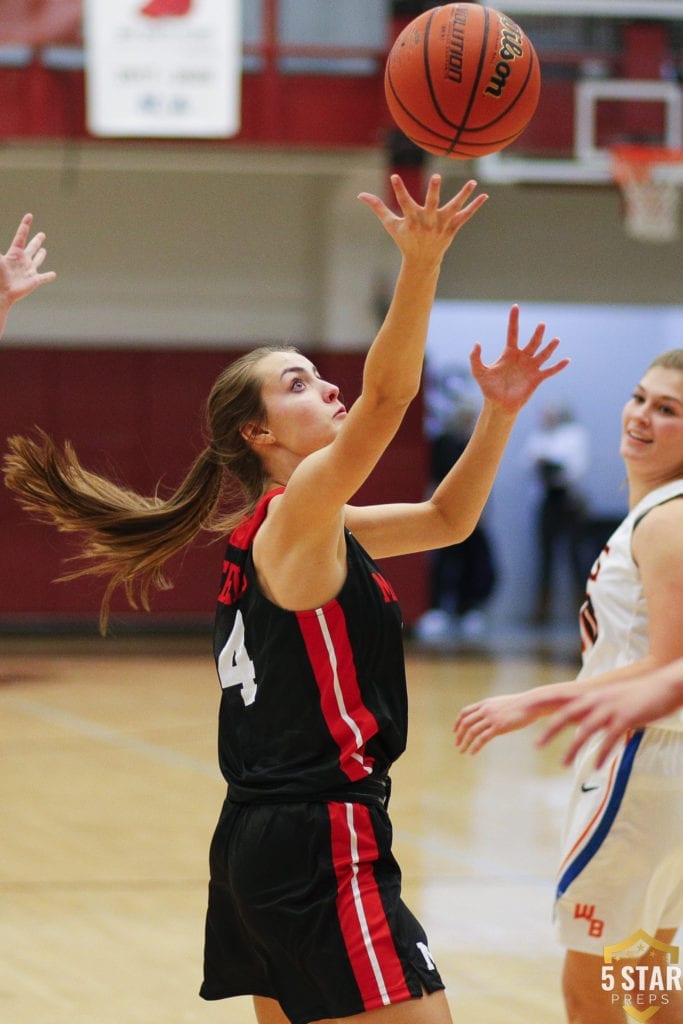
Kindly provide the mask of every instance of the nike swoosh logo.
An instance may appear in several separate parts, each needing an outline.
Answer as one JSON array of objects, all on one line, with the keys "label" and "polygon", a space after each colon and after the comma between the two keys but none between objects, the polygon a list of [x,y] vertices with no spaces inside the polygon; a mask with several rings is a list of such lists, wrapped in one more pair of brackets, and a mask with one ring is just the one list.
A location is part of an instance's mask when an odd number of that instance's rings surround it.
[{"label": "nike swoosh logo", "polygon": [[581,791],[585,793],[596,790],[600,788],[598,785],[587,785],[586,783],[582,783],[581,787]]}]

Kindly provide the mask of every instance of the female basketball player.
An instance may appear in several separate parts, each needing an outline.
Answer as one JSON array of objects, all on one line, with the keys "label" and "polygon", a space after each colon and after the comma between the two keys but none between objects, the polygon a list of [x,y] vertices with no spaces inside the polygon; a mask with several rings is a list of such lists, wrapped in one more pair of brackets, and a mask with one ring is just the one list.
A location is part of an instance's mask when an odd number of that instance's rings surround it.
[{"label": "female basketball player", "polygon": [[[569,1020],[574,1024],[621,1023],[623,1000],[612,1000],[603,987],[604,947],[626,941],[641,929],[661,944],[670,944],[683,917],[683,714],[673,699],[652,706],[661,717],[644,729],[626,735],[613,757],[604,756],[615,740],[614,728],[586,745],[578,761],[558,885],[556,910],[560,937],[566,948],[564,990]],[[683,657],[683,349],[675,349],[655,358],[623,410],[620,453],[626,465],[630,512],[609,540],[592,569],[580,617],[584,664],[579,679],[485,700],[463,709],[455,724],[456,744],[464,751],[477,752],[495,736],[525,726],[584,693],[599,706],[611,707],[619,692],[615,687]],[[671,991],[656,1013],[659,1024],[673,1024],[683,1019],[682,993]],[[651,993],[634,991],[631,1006],[640,1013],[648,1009]],[[643,723],[638,707],[630,718],[616,712],[618,727]],[[653,965],[662,952],[652,947],[645,962]]]},{"label": "female basketball player", "polygon": [[[5,478],[27,509],[67,530],[84,532],[84,571],[108,576],[103,625],[112,588],[122,582],[130,595],[163,585],[163,563],[203,528],[230,530],[216,615],[215,654],[222,691],[218,756],[230,789],[213,839],[202,994],[207,1000],[252,993],[259,1023],[365,1020],[394,1024],[449,1024],[449,1009],[424,931],[400,899],[400,873],[391,851],[391,827],[387,814],[388,770],[405,746],[407,709],[400,613],[395,593],[372,559],[444,546],[467,536],[480,515],[517,413],[542,380],[560,371],[568,360],[547,366],[558,340],[545,345],[540,324],[525,347],[518,347],[518,309],[512,308],[504,353],[487,367],[476,345],[470,363],[484,398],[481,416],[465,452],[428,502],[360,508],[348,504],[391,441],[419,388],[429,314],[442,260],[456,234],[481,206],[486,196],[473,197],[474,181],[441,207],[439,176],[432,176],[423,206],[414,201],[396,175],[391,180],[401,214],[394,214],[377,196],[361,195],[401,251],[401,268],[388,314],[366,357],[361,396],[347,411],[336,386],[321,379],[313,363],[293,348],[263,348],[235,361],[218,379],[207,402],[209,442],[172,498],[144,498],[82,468],[71,448],[60,452],[48,438],[11,438]],[[25,219],[3,266],[6,296],[29,292],[42,258],[42,236],[27,244],[28,223]],[[220,516],[219,501],[226,482],[240,487],[245,500],[237,516]]]}]

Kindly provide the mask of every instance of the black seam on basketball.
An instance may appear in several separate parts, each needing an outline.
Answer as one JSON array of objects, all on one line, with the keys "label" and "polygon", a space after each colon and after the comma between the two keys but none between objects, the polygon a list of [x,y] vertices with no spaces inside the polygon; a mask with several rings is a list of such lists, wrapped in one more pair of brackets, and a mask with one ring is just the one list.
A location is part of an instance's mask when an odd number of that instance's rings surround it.
[{"label": "black seam on basketball", "polygon": [[[419,120],[415,114],[404,104],[393,82],[390,62],[388,62],[386,68],[386,78],[391,89],[392,97],[405,115],[413,122],[416,127],[435,136],[437,140],[442,140],[446,143],[450,143],[451,139],[451,134],[442,134],[438,132],[430,126]],[[400,130],[412,141],[418,144],[413,135],[401,128]],[[448,126],[458,128],[459,126],[448,120],[442,117]],[[430,18],[431,21],[434,15]]]},{"label": "black seam on basketball", "polygon": [[484,24],[479,54],[479,58],[477,72],[463,117],[462,124],[454,137],[450,148],[445,155],[451,154],[460,140],[463,132],[467,129],[468,116],[472,109],[475,97],[480,81],[483,69],[485,56],[487,51],[490,23],[489,25],[489,13],[487,8],[483,8]]},{"label": "black seam on basketball", "polygon": [[452,124],[443,115],[439,106],[433,85],[429,55],[429,38],[431,26],[436,13],[437,7],[430,15],[427,21],[423,37],[423,63],[426,80],[433,106],[439,115],[448,125]]},{"label": "black seam on basketball", "polygon": [[[473,133],[479,131],[486,130],[492,127],[501,120],[506,118],[516,105],[523,97],[525,93],[537,59],[533,50],[530,50],[530,60],[525,80],[521,85],[517,93],[507,106],[502,110],[498,116],[475,127],[467,126],[467,133]],[[528,120],[523,129],[519,130],[518,134],[520,134],[528,124]]]},{"label": "black seam on basketball", "polygon": [[[493,141],[488,140],[484,143],[479,144],[475,141],[468,138],[461,140],[456,150],[449,150],[449,153],[454,153],[461,157],[474,159],[491,152],[491,146],[495,146],[500,150],[513,143],[522,133],[524,129],[521,129],[510,137]],[[481,148],[485,151],[482,153],[478,152]]]},{"label": "black seam on basketball", "polygon": [[[448,143],[451,138],[450,134],[441,134],[419,120],[405,105],[394,87],[391,76],[391,69],[387,64],[387,79],[390,86],[393,98],[406,116],[419,128],[434,135],[438,139]],[[404,128],[399,128],[406,137],[418,144],[411,133],[410,135]]]},{"label": "black seam on basketball", "polygon": [[[385,82],[388,100],[398,116],[398,125],[405,136],[416,145],[438,155],[473,158],[501,149],[515,141],[527,127],[530,117],[526,117],[531,81],[540,76],[540,63],[532,45],[522,32],[528,48],[521,86],[514,75],[504,94],[498,93],[490,119],[476,124],[484,110],[475,117],[486,79],[489,57],[495,60],[498,47],[489,55],[489,44],[498,37],[493,35],[493,12],[480,5],[482,16],[478,24],[478,57],[474,71],[469,70],[467,77],[471,83],[463,112],[462,103],[464,88],[453,92],[454,105],[459,108],[459,123],[446,116],[441,104],[449,105],[448,82],[443,97],[439,92],[436,66],[431,58],[443,45],[440,32],[437,40],[433,37],[435,17],[444,7],[432,9],[422,30],[422,43],[413,38],[409,44],[417,43],[418,47],[412,51],[411,60],[419,61],[423,92],[416,113],[406,105],[415,102],[410,84],[406,92],[405,66],[387,60]],[[526,95],[527,104],[523,113],[524,124],[514,128],[505,121]],[[498,127],[504,132],[503,137],[478,140],[480,135],[488,135]],[[538,82],[531,91],[535,94],[532,115],[538,101]],[[405,102],[401,97],[399,89],[405,93]]]}]

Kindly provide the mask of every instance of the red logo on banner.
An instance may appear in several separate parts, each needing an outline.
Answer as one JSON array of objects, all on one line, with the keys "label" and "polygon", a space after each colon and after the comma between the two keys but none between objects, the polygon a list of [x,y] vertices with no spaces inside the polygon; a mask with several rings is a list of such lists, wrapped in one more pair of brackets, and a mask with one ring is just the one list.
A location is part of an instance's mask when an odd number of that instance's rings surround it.
[{"label": "red logo on banner", "polygon": [[139,11],[142,15],[153,18],[164,17],[182,17],[188,14],[192,5],[192,0],[151,0]]}]

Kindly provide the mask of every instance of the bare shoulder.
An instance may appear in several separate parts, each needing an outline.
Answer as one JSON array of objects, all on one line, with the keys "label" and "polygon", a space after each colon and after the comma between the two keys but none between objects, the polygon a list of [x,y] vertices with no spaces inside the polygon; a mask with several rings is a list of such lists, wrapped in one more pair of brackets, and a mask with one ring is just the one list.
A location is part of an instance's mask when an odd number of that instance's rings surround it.
[{"label": "bare shoulder", "polygon": [[266,518],[254,539],[253,550],[254,565],[260,586],[264,593],[273,603],[291,610],[302,610],[320,606],[336,595],[343,584],[346,572],[345,546],[342,514],[338,514],[335,521],[328,530],[308,528],[305,516],[294,526],[288,512],[285,494],[271,500]]},{"label": "bare shoulder", "polygon": [[677,561],[683,557],[683,495],[682,495],[654,507],[639,521],[634,531],[632,544],[634,553],[638,562],[648,556],[667,558]]},{"label": "bare shoulder", "polygon": [[646,513],[638,523],[634,531],[634,536],[646,534],[650,535],[678,527],[683,520],[683,493],[655,506]]}]

